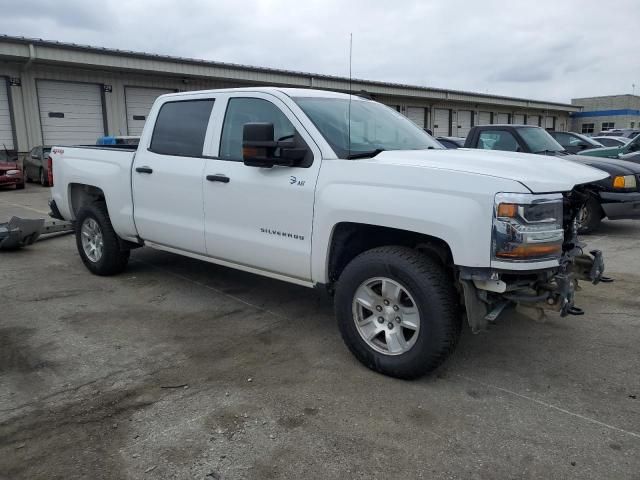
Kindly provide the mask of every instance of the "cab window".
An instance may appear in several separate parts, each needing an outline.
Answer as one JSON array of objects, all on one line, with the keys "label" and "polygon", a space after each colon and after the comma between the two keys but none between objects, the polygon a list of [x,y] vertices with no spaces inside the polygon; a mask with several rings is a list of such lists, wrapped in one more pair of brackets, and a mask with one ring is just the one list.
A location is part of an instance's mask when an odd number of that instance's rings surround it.
[{"label": "cab window", "polygon": [[509,131],[495,130],[485,131],[480,133],[478,145],[479,149],[499,150],[506,151],[519,151],[518,143],[514,136]]},{"label": "cab window", "polygon": [[279,108],[269,101],[256,98],[231,98],[228,103],[222,130],[220,146],[219,158],[223,160],[238,161],[243,161],[242,151],[243,129],[244,125],[248,123],[261,122],[272,123],[274,127],[274,141],[293,139],[302,142],[293,125]]}]

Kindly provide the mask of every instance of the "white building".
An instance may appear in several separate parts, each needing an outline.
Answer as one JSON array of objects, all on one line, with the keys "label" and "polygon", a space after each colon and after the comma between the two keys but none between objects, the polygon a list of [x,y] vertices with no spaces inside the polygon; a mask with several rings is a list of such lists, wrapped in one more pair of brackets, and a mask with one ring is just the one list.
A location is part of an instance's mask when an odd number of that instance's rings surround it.
[{"label": "white building", "polygon": [[[168,92],[257,85],[267,85],[315,88],[349,92],[349,78],[125,51],[9,36],[0,36],[0,143],[24,153],[37,144],[94,144],[100,135],[139,135],[154,98]],[[422,127],[431,129],[436,136],[465,136],[472,125],[496,123],[525,123],[563,130],[568,130],[570,113],[580,111],[580,107],[567,104],[364,80],[352,80],[353,92],[365,91],[375,99],[395,108]]]}]

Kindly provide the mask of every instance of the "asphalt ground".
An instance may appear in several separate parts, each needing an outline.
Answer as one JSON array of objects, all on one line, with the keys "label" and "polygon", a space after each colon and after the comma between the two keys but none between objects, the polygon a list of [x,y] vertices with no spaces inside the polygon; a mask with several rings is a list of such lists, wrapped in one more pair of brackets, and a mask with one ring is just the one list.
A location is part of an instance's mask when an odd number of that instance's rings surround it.
[{"label": "asphalt ground", "polygon": [[[316,291],[145,248],[133,251],[127,272],[109,279],[91,275],[80,262],[72,235],[47,239],[15,252],[0,252],[0,479],[85,479],[161,478],[198,479],[518,479],[523,478],[640,479],[640,221],[605,221],[599,232],[584,239],[603,251],[614,284],[584,285],[577,302],[587,315],[536,322],[516,311],[508,312],[487,332],[475,336],[465,327],[457,352],[433,375],[411,382],[384,377],[361,366],[341,342],[329,298]],[[31,218],[46,216],[48,189],[29,184],[24,191],[0,190],[0,223],[15,215]]]}]

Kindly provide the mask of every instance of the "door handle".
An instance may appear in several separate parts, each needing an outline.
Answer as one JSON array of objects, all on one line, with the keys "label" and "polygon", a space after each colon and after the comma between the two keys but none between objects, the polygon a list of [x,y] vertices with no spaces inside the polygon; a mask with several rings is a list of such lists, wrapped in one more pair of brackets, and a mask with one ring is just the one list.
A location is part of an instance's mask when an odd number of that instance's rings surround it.
[{"label": "door handle", "polygon": [[146,166],[142,166],[144,167],[136,167],[136,172],[141,173],[149,174],[153,173],[153,171],[150,167]]},{"label": "door handle", "polygon": [[208,181],[215,182],[229,183],[230,179],[230,178],[222,174],[217,174],[215,175],[207,175],[206,178]]}]

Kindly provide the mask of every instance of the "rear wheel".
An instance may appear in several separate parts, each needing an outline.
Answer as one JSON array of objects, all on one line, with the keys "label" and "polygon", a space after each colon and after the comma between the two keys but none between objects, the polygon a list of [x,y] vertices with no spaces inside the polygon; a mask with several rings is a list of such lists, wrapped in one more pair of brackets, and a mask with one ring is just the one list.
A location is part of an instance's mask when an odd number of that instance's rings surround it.
[{"label": "rear wheel", "polygon": [[455,347],[460,333],[461,325],[458,302],[452,279],[443,266],[433,259],[415,250],[404,247],[381,247],[366,252],[355,258],[344,270],[336,287],[335,307],[340,330],[344,341],[352,352],[364,365],[383,374],[406,379],[419,377],[433,370],[442,363]]},{"label": "rear wheel", "polygon": [[593,197],[590,197],[581,209],[578,215],[578,231],[582,234],[587,234],[591,233],[598,228],[604,216],[604,213],[597,199]]},{"label": "rear wheel", "polygon": [[48,186],[48,180],[43,168],[40,168],[39,173],[39,183],[43,186]]},{"label": "rear wheel", "polygon": [[129,250],[120,249],[120,239],[114,231],[107,213],[106,206],[102,203],[96,203],[82,208],[79,212],[76,219],[76,242],[78,251],[84,264],[93,274],[107,276],[122,272],[126,267],[130,254]]}]

